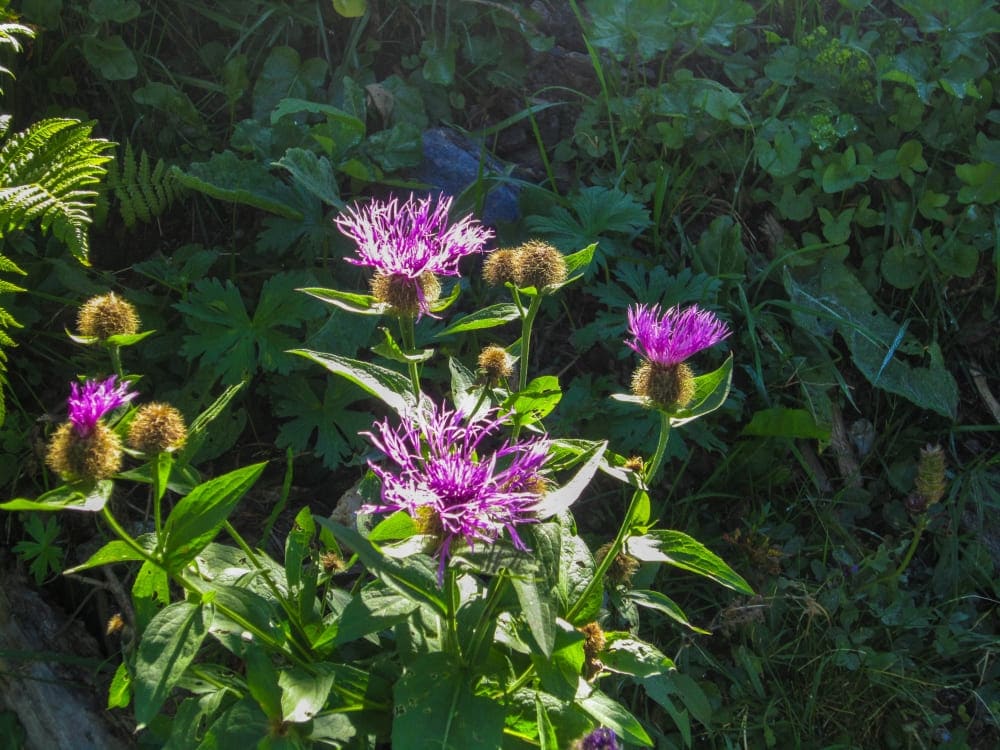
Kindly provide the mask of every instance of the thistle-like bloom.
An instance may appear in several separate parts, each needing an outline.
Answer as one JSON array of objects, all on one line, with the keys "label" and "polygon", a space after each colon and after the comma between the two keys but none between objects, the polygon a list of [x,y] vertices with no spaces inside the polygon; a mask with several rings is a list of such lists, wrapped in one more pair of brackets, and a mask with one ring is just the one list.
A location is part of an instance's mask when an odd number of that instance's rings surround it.
[{"label": "thistle-like bloom", "polygon": [[440,289],[435,276],[459,276],[458,262],[464,256],[482,251],[493,233],[469,216],[449,225],[448,213],[452,204],[452,197],[441,196],[435,206],[433,197],[417,200],[412,196],[401,205],[395,197],[387,202],[375,201],[362,208],[349,208],[334,221],[341,231],[356,242],[358,257],[346,259],[352,264],[374,268],[373,292],[379,301],[388,303],[401,314],[426,314]]},{"label": "thistle-like bloom", "polygon": [[151,454],[167,451],[173,451],[183,446],[187,438],[187,429],[183,416],[175,407],[165,403],[153,402],[141,406],[129,426],[128,443],[132,448]]},{"label": "thistle-like bloom", "polygon": [[690,356],[717,343],[731,334],[725,324],[712,313],[693,306],[683,309],[674,307],[662,313],[659,305],[635,305],[628,308],[629,331],[634,338],[625,344],[644,357],[644,362],[634,373],[632,381],[633,392],[659,407],[670,409],[686,406],[694,396],[695,388],[693,371],[683,362]]},{"label": "thistle-like bloom", "polygon": [[82,438],[90,435],[101,418],[111,411],[136,397],[137,393],[129,391],[128,382],[117,383],[117,377],[113,375],[102,381],[88,380],[82,385],[74,382],[70,386],[71,394],[67,400],[69,420],[78,436]]},{"label": "thistle-like bloom", "polygon": [[678,307],[672,307],[662,314],[659,305],[635,305],[628,308],[629,332],[635,337],[633,341],[625,341],[628,346],[652,362],[667,367],[678,365],[702,350],[712,346],[730,335],[726,325],[711,312],[692,306],[682,310]]},{"label": "thistle-like bloom", "polygon": [[45,458],[49,466],[67,481],[82,480],[97,481],[110,478],[121,469],[122,453],[120,439],[101,419],[105,414],[134,398],[138,394],[128,391],[128,383],[116,384],[115,375],[103,381],[87,381],[82,385],[71,383],[71,394],[67,401],[70,420],[59,426],[53,435]]},{"label": "thistle-like bloom", "polygon": [[495,452],[488,452],[482,445],[501,425],[501,421],[490,417],[470,425],[463,424],[463,413],[440,406],[395,430],[385,421],[374,424],[378,434],[367,433],[367,438],[400,468],[395,471],[371,463],[382,484],[381,504],[366,506],[364,512],[390,513],[402,510],[415,519],[422,531],[436,537],[439,542],[439,581],[443,581],[444,570],[456,540],[465,541],[471,548],[476,542],[493,543],[507,530],[515,547],[521,550],[527,549],[517,532],[518,525],[535,522],[533,510],[544,490],[544,481],[540,475],[549,447],[547,439],[537,439],[514,443],[504,442]]}]

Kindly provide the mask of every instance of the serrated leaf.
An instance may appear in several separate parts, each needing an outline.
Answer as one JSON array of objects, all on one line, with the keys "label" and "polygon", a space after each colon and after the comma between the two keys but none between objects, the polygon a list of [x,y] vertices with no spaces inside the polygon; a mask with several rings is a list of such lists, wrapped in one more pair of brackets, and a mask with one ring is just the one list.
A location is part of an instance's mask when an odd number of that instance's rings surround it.
[{"label": "serrated leaf", "polygon": [[291,148],[286,151],[284,156],[274,164],[288,171],[297,185],[306,190],[327,205],[343,209],[344,204],[339,195],[339,190],[331,164],[325,156],[318,156],[312,152],[301,148]]},{"label": "serrated leaf", "polygon": [[358,433],[370,427],[374,417],[370,412],[354,410],[347,408],[357,400],[356,395],[337,381],[327,379],[322,397],[318,397],[306,378],[294,377],[280,380],[274,387],[274,410],[277,415],[289,419],[280,425],[276,441],[278,448],[293,448],[298,454],[311,449],[330,470],[339,467],[360,445]]}]

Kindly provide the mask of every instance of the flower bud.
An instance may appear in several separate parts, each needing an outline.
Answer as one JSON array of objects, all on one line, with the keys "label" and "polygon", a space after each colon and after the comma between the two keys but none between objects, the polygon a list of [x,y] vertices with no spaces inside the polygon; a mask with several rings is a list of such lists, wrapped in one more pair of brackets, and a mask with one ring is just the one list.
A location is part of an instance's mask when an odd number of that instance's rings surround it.
[{"label": "flower bud", "polygon": [[518,287],[534,287],[540,292],[546,287],[561,283],[566,279],[568,271],[564,256],[555,248],[545,243],[537,241],[530,241],[520,246],[515,281]]},{"label": "flower bud", "polygon": [[483,277],[490,286],[501,286],[506,283],[515,283],[518,276],[519,258],[519,249],[505,248],[492,252],[485,261],[483,267]]},{"label": "flower bud", "polygon": [[80,435],[71,422],[66,422],[59,426],[51,438],[46,458],[47,464],[65,481],[87,480],[96,481],[110,478],[120,471],[122,463],[122,448],[118,436],[102,422],[97,422],[86,435]]},{"label": "flower bud", "polygon": [[[632,577],[639,568],[640,564],[636,558],[623,552],[619,552],[610,565],[606,573],[608,580],[616,584],[626,586],[630,585]],[[612,543],[608,543],[598,548],[595,554],[595,558],[598,564],[602,562],[612,547]]]},{"label": "flower bud", "polygon": [[140,323],[136,309],[131,303],[111,292],[104,295],[96,296],[86,301],[78,312],[77,325],[82,336],[93,337],[101,341],[115,335],[131,335],[138,332]]},{"label": "flower bud", "polygon": [[929,445],[921,449],[915,484],[915,492],[925,503],[928,507],[938,502],[944,495],[947,487],[945,475],[945,460],[942,448],[938,445],[934,446]]},{"label": "flower bud", "polygon": [[378,301],[389,305],[391,312],[399,316],[417,316],[440,298],[441,286],[436,276],[430,272],[425,272],[415,279],[403,275],[378,272],[373,277],[371,282],[372,294]]},{"label": "flower bud", "polygon": [[643,362],[633,375],[631,387],[634,394],[647,399],[656,406],[667,409],[681,408],[690,403],[695,394],[694,374],[687,364],[664,365],[651,360]]},{"label": "flower bud", "polygon": [[503,380],[511,376],[513,370],[510,355],[501,347],[493,345],[484,348],[478,358],[478,367],[483,372],[488,387],[495,387]]},{"label": "flower bud", "polygon": [[165,403],[152,402],[144,405],[139,408],[129,427],[128,442],[130,447],[150,454],[179,449],[187,440],[187,428],[183,417],[177,409]]}]

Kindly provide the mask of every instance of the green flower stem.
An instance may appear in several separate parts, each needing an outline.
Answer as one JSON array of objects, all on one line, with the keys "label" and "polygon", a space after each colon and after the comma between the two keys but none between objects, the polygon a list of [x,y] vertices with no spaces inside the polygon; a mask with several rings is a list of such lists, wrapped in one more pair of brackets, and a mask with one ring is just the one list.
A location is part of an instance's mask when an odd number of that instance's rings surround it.
[{"label": "green flower stem", "polygon": [[109,344],[107,347],[111,361],[112,369],[117,376],[119,381],[124,380],[125,376],[121,360],[120,347],[115,344]]},{"label": "green flower stem", "polygon": [[[627,539],[634,531],[638,509],[644,502],[648,502],[648,494],[644,488],[639,488],[633,494],[618,532],[608,551],[598,565],[593,576],[576,602],[570,609],[566,616],[567,621],[573,622],[575,617],[581,612],[583,607],[598,588],[603,587],[605,575],[624,546]],[[646,487],[656,474],[662,462],[669,434],[670,426],[669,417],[665,412],[661,412],[661,430],[656,450],[644,473]]]},{"label": "green flower stem", "polygon": [[154,521],[156,534],[158,539],[162,537],[162,500],[166,491],[173,460],[171,453],[159,451],[150,463],[152,483]]},{"label": "green flower stem", "polygon": [[482,611],[473,630],[473,635],[466,652],[466,663],[474,666],[479,663],[484,653],[484,649],[488,649],[491,641],[486,638],[491,631],[487,624],[494,619],[494,613],[499,606],[509,584],[509,576],[506,569],[501,569],[495,578]]},{"label": "green flower stem", "polygon": [[[404,353],[408,355],[415,351],[415,322],[413,316],[401,315],[399,319],[400,330]],[[414,394],[418,405],[421,399],[420,379],[418,363],[408,359],[407,364]]]},{"label": "green flower stem", "polygon": [[301,642],[295,645],[306,655],[311,650],[309,638],[302,630],[295,610],[282,594],[268,572],[261,564],[256,554],[229,521],[225,521],[224,527],[227,533],[232,538],[261,576],[275,598],[280,604],[286,614],[293,629],[293,635]]},{"label": "green flower stem", "polygon": [[644,479],[646,487],[651,486],[654,481],[664,457],[671,427],[669,415],[665,412],[661,411],[661,427],[657,445],[653,456],[645,468],[644,473]]},{"label": "green flower stem", "polygon": [[[225,607],[217,601],[212,601],[213,606],[221,613],[251,634],[259,641],[273,650],[283,653],[291,660],[308,671],[313,672],[310,653],[290,653],[281,642],[274,639],[270,634],[260,630],[252,623],[248,622],[237,613]],[[146,551],[118,522],[111,512],[107,505],[101,511],[105,520],[117,536],[145,560],[163,568],[162,560]],[[188,592],[203,597],[204,593],[196,584],[180,574],[171,574],[171,578]],[[291,640],[294,651],[299,651],[298,644]]]},{"label": "green flower stem", "polygon": [[120,525],[109,509],[107,504],[101,510],[102,515],[114,533],[145,561],[151,562],[157,565],[161,565],[160,560],[145,549]]},{"label": "green flower stem", "polygon": [[444,591],[447,607],[447,613],[443,638],[444,651],[454,653],[461,660],[461,654],[457,630],[457,617],[458,599],[457,572],[450,567],[447,571],[444,583]]},{"label": "green flower stem", "polygon": [[919,517],[912,539],[902,560],[897,568],[892,572],[876,579],[869,585],[874,585],[886,583],[891,583],[897,581],[908,568],[916,551],[924,531],[928,525],[928,518],[926,512]]},{"label": "green flower stem", "polygon": [[[532,299],[527,312],[522,315],[522,327],[520,353],[519,382],[519,391],[525,391],[528,379],[528,367],[530,351],[530,340],[533,323],[541,304],[542,294],[538,292]],[[518,307],[523,310],[519,302]]]}]

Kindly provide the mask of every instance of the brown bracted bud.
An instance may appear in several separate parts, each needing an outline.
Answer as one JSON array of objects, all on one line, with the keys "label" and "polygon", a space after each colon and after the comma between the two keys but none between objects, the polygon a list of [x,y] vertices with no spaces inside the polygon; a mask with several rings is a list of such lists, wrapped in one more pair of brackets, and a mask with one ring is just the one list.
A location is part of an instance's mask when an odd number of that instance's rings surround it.
[{"label": "brown bracted bud", "polygon": [[128,436],[128,443],[130,447],[150,454],[175,450],[183,446],[187,438],[187,428],[183,417],[178,410],[169,404],[154,402],[143,405],[139,408],[129,427]]},{"label": "brown bracted bud", "polygon": [[478,368],[484,375],[487,386],[495,387],[512,374],[513,370],[511,362],[511,358],[503,348],[495,345],[484,347],[478,358]]},{"label": "brown bracted bud", "polygon": [[501,286],[506,283],[516,283],[520,259],[520,250],[510,248],[503,248],[492,252],[485,261],[483,267],[483,278],[490,286]]},{"label": "brown bracted bud", "polygon": [[[638,569],[640,564],[637,558],[620,551],[611,563],[606,573],[608,580],[618,585],[629,586],[633,576]],[[613,546],[610,542],[598,548],[595,554],[595,558],[598,564],[602,562]]]},{"label": "brown bracted bud", "polygon": [[114,335],[131,335],[138,332],[140,323],[136,309],[132,304],[112,292],[107,294],[93,297],[85,302],[78,312],[77,324],[80,334],[103,341]]},{"label": "brown bracted bud", "polygon": [[655,405],[669,410],[684,407],[693,399],[695,392],[694,375],[690,367],[683,363],[672,365],[665,365],[647,360],[634,372],[632,380],[632,390],[635,395],[646,398]]},{"label": "brown bracted bud", "polygon": [[946,492],[947,486],[945,471],[945,459],[943,450],[939,445],[935,446],[929,445],[921,449],[915,484],[915,491],[925,502],[928,507],[940,501]]},{"label": "brown bracted bud", "polygon": [[69,421],[58,427],[50,441],[46,458],[47,463],[64,481],[90,480],[97,481],[110,478],[120,471],[122,464],[122,448],[118,436],[102,422],[98,422],[86,436],[80,436]]},{"label": "brown bracted bud", "polygon": [[599,657],[606,645],[606,638],[600,625],[596,621],[577,628],[586,637],[583,645],[585,659],[584,668],[585,678],[590,681],[596,678],[600,673],[604,666]]},{"label": "brown bracted bud", "polygon": [[439,280],[433,273],[425,272],[416,280],[400,275],[376,273],[371,282],[372,294],[379,302],[389,305],[390,312],[399,316],[417,316],[440,298],[441,288]]},{"label": "brown bracted bud", "polygon": [[515,282],[519,288],[533,287],[540,292],[545,288],[565,281],[568,271],[564,256],[557,249],[546,243],[535,241],[529,241],[520,247]]}]

